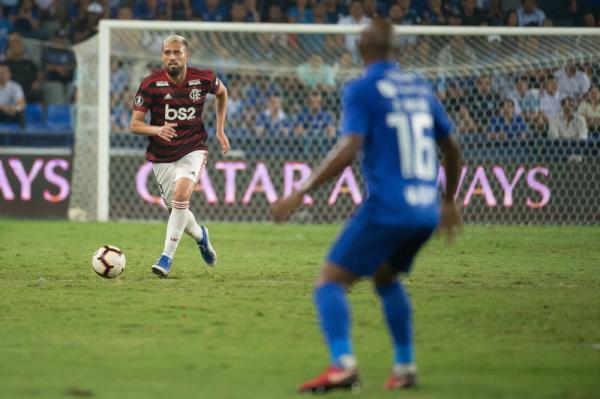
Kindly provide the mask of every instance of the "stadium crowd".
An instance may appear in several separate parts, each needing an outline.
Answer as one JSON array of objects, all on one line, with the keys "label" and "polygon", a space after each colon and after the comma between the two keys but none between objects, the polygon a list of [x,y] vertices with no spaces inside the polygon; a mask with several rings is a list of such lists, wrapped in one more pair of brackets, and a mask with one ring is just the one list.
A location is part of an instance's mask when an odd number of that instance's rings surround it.
[{"label": "stadium crowd", "polygon": [[[96,35],[100,19],[178,20],[365,25],[375,16],[388,19],[397,25],[534,26],[600,26],[600,0],[563,0],[539,2],[532,0],[230,0],[0,0],[0,131],[37,130],[41,132],[52,130],[72,131],[72,108],[77,102],[77,91],[73,81],[78,69],[71,46]],[[441,44],[431,37],[403,37],[398,57],[401,63],[418,69],[433,65],[442,66],[455,73],[425,73],[462,134],[486,134],[492,138],[517,139],[534,135],[552,138],[586,139],[599,136],[600,128],[600,66],[592,61],[533,66],[503,71],[485,69],[460,73],[461,65],[478,62],[484,65],[512,59],[535,58],[547,50],[537,37],[502,38],[492,35],[476,42],[457,35]],[[295,136],[323,135],[332,138],[336,136],[339,104],[339,88],[347,76],[345,72],[358,67],[354,37],[267,35],[259,50],[253,42],[244,51],[217,45],[210,57],[222,63],[221,77],[229,86],[228,125],[234,136]],[[114,132],[127,132],[135,80],[128,63],[113,57],[111,65],[111,124]],[[301,48],[299,59],[288,60],[295,70],[294,76],[242,75],[233,71],[229,55],[244,53],[262,59],[277,58],[278,48]],[[503,40],[514,40],[509,47]],[[205,113],[210,128],[210,113]]]}]

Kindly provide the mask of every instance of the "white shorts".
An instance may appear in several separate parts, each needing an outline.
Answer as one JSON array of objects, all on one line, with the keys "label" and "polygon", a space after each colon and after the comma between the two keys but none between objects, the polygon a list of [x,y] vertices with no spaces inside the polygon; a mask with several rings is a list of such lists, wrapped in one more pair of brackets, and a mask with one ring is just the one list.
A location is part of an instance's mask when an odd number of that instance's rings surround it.
[{"label": "white shorts", "polygon": [[171,209],[171,204],[175,181],[181,178],[188,178],[196,184],[203,171],[207,161],[207,151],[200,150],[189,153],[175,162],[167,163],[153,163],[152,167],[161,195],[167,207]]}]

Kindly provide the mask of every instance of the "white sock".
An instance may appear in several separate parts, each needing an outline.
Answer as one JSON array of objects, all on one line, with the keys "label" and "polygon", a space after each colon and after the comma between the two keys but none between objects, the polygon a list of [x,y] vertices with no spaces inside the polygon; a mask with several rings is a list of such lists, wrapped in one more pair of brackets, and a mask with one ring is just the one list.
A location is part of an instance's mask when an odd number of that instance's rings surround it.
[{"label": "white sock", "polygon": [[171,213],[168,222],[164,249],[162,254],[172,259],[173,258],[182,234],[187,222],[189,201],[177,201],[173,200]]},{"label": "white sock", "polygon": [[393,373],[398,376],[404,376],[410,374],[416,374],[417,370],[417,367],[415,363],[407,363],[403,364],[397,363],[393,365]]},{"label": "white sock", "polygon": [[185,233],[192,237],[196,242],[200,241],[203,237],[202,230],[199,225],[196,221],[195,217],[192,212],[188,208],[187,213],[187,222],[185,226]]}]

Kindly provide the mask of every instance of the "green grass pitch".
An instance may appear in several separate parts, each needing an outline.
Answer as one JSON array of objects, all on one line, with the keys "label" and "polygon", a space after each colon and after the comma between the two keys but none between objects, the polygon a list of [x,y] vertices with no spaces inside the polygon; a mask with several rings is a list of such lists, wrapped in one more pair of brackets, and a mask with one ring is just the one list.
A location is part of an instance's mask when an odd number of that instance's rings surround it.
[{"label": "green grass pitch", "polygon": [[[297,384],[323,370],[328,360],[312,307],[312,283],[339,225],[210,224],[211,238],[219,254],[219,265],[213,269],[205,268],[194,244],[187,236],[181,242],[170,278],[161,280],[150,273],[150,266],[162,248],[165,224],[36,222],[0,220],[0,398],[152,398],[267,399],[294,398]],[[596,227],[526,227],[468,226],[456,244],[448,248],[440,238],[432,240],[417,258],[413,273],[405,282],[414,301],[417,353],[421,385],[411,392],[383,392],[382,385],[390,369],[392,353],[377,299],[369,282],[361,282],[350,293],[353,316],[353,339],[365,385],[360,394],[332,393],[327,397],[394,398],[508,398],[600,398],[600,229]],[[115,281],[102,279],[91,270],[90,259],[96,247],[111,243],[124,249],[128,261],[125,273]]]}]

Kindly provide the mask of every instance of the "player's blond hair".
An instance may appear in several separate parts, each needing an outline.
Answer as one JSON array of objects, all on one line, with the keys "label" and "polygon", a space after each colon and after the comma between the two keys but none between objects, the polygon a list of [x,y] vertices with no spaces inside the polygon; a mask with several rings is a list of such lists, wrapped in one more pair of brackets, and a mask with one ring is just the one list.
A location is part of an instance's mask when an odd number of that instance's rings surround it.
[{"label": "player's blond hair", "polygon": [[163,40],[162,45],[162,49],[164,49],[166,45],[173,43],[178,43],[182,44],[188,51],[188,43],[187,41],[183,36],[174,34],[168,36]]}]

